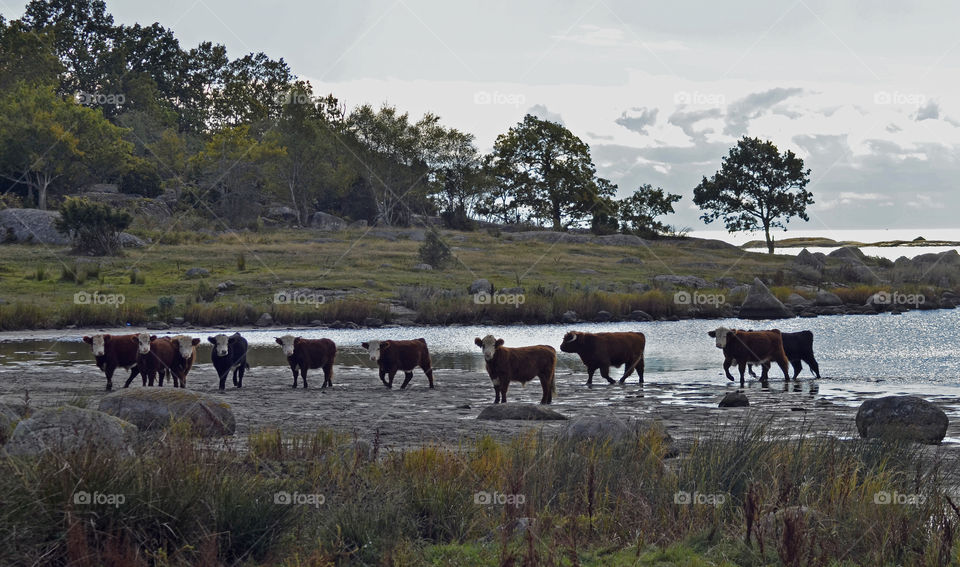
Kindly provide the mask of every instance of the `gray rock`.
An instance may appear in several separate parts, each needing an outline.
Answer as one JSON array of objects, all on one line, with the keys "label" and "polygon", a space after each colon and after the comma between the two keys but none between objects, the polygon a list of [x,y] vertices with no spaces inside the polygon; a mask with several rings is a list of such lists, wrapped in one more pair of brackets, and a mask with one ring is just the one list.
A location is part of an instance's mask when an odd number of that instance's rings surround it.
[{"label": "gray rock", "polygon": [[844,246],[833,251],[826,255],[827,257],[840,259],[847,262],[856,262],[861,263],[865,261],[866,257],[864,253],[858,248],[854,246]]},{"label": "gray rock", "polygon": [[69,237],[59,232],[55,227],[55,223],[59,218],[59,213],[55,211],[47,211],[36,209],[2,209],[0,213],[0,243],[8,242],[13,243],[31,243],[55,245],[68,245],[71,241]]},{"label": "gray rock", "polygon": [[142,430],[153,430],[165,428],[173,421],[185,420],[190,423],[193,433],[202,436],[211,436],[232,435],[236,429],[236,420],[229,404],[213,396],[174,388],[138,388],[125,390],[107,395],[100,401],[99,410],[134,424]]},{"label": "gray rock", "polygon": [[637,257],[625,257],[617,261],[618,264],[633,264],[642,265],[643,261]]},{"label": "gray rock", "polygon": [[298,222],[298,213],[292,208],[285,206],[278,206],[276,207],[271,207],[267,209],[264,215],[266,218],[288,223]]},{"label": "gray rock", "polygon": [[835,294],[824,290],[822,290],[817,292],[816,296],[814,300],[814,305],[823,307],[842,306],[843,302],[841,298]]},{"label": "gray rock", "polygon": [[576,312],[571,310],[568,310],[561,315],[561,321],[565,323],[574,323],[579,320],[578,316]]},{"label": "gray rock", "polygon": [[231,280],[227,280],[223,282],[220,282],[217,286],[218,291],[227,291],[235,288],[236,284]]},{"label": "gray rock", "polygon": [[653,316],[646,312],[641,310],[635,310],[630,313],[630,319],[637,321],[652,321],[654,320]]},{"label": "gray rock", "polygon": [[796,293],[791,293],[788,297],[785,303],[790,306],[794,306],[805,307],[811,305],[812,303],[811,301]]},{"label": "gray rock", "polygon": [[563,426],[560,435],[562,439],[575,441],[586,440],[609,440],[618,441],[635,435],[635,429],[626,423],[619,417],[612,414],[606,417],[594,416],[588,416],[578,417]]},{"label": "gray rock", "polygon": [[875,283],[879,281],[878,275],[869,267],[863,264],[852,261],[840,267],[839,274],[841,279],[845,281],[857,283]]},{"label": "gray rock", "polygon": [[126,232],[121,232],[119,236],[119,240],[122,247],[127,248],[141,248],[146,246],[147,244],[145,241],[134,235]]},{"label": "gray rock", "polygon": [[755,278],[750,290],[743,302],[737,316],[742,319],[768,319],[791,318],[795,316],[794,312],[779,301],[759,278]]},{"label": "gray rock", "polygon": [[372,317],[368,317],[363,320],[363,326],[368,327],[379,327],[383,326],[384,322],[383,320],[378,318]]},{"label": "gray rock", "polygon": [[598,322],[605,322],[610,321],[613,317],[613,315],[610,311],[601,310],[596,313],[594,320]]},{"label": "gray rock", "polygon": [[255,323],[255,326],[262,327],[271,326],[274,322],[271,314],[264,312],[260,316]]},{"label": "gray rock", "polygon": [[11,455],[37,455],[49,452],[80,451],[96,448],[132,456],[138,427],[126,421],[99,411],[71,406],[63,406],[56,408],[47,408],[36,411],[30,417],[19,422],[5,447],[6,452]]},{"label": "gray rock", "polygon": [[709,283],[702,278],[695,276],[680,276],[670,274],[672,275],[658,275],[653,277],[652,280],[657,284],[667,284],[697,288],[705,288],[709,287]]},{"label": "gray rock", "polygon": [[944,411],[934,404],[916,396],[887,396],[864,401],[856,414],[856,426],[862,438],[874,438],[901,439],[928,444],[939,444],[946,434],[949,421]]},{"label": "gray rock", "polygon": [[730,392],[725,395],[718,405],[718,407],[724,408],[735,407],[745,407],[750,405],[747,396],[741,392]]},{"label": "gray rock", "polygon": [[733,287],[729,289],[730,294],[733,295],[741,294],[745,294],[749,293],[751,286],[747,284],[740,284]]},{"label": "gray rock", "polygon": [[715,282],[715,286],[718,288],[728,289],[736,287],[738,285],[738,281],[734,278],[727,276],[716,279]]},{"label": "gray rock", "polygon": [[416,271],[432,271],[433,267],[429,264],[424,263],[420,263],[413,266],[413,270]]},{"label": "gray rock", "polygon": [[174,317],[172,320],[172,324],[175,325],[182,325],[186,322],[184,317],[181,317],[177,316],[179,317]]},{"label": "gray rock", "polygon": [[470,294],[475,294],[482,293],[493,294],[493,286],[491,282],[485,278],[481,278],[476,280],[470,285],[468,290]]},{"label": "gray rock", "polygon": [[600,245],[615,246],[645,246],[647,242],[638,236],[626,234],[613,234],[611,235],[597,236],[592,239],[592,243]]},{"label": "gray rock", "polygon": [[490,420],[566,420],[567,417],[555,411],[537,404],[502,403],[490,405],[483,409],[477,419]]},{"label": "gray rock", "polygon": [[506,294],[521,294],[525,293],[525,288],[521,287],[511,287],[509,288],[504,288],[498,291],[499,293]]},{"label": "gray rock", "polygon": [[188,279],[195,279],[209,276],[210,272],[208,269],[199,267],[194,267],[189,269],[185,273],[185,277]]},{"label": "gray rock", "polygon": [[637,283],[630,284],[629,288],[631,292],[636,293],[644,293],[651,290],[652,286],[646,283],[636,282]]},{"label": "gray rock", "polygon": [[409,240],[418,242],[422,242],[426,240],[426,234],[424,230],[412,230],[406,233]]},{"label": "gray rock", "polygon": [[315,229],[327,231],[337,231],[342,230],[348,226],[344,219],[322,212],[315,212],[310,218],[309,226]]},{"label": "gray rock", "polygon": [[810,267],[816,269],[822,269],[824,262],[812,253],[807,248],[803,248],[793,261],[793,264]]},{"label": "gray rock", "polygon": [[149,330],[166,330],[170,328],[170,324],[164,321],[154,320],[156,321],[150,321],[145,324],[145,328]]}]

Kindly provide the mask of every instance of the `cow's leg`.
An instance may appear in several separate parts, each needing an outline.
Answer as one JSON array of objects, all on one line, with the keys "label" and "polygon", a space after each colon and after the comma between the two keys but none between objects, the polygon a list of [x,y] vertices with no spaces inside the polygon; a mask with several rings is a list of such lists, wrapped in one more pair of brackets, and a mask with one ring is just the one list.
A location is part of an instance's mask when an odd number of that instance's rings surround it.
[{"label": "cow's leg", "polygon": [[806,362],[809,368],[816,378],[820,380],[819,365],[811,353],[810,355],[803,358],[803,361]]},{"label": "cow's leg", "polygon": [[609,373],[610,368],[609,365],[602,365],[599,369],[602,377],[606,379],[610,383],[615,383],[616,381],[610,378]]},{"label": "cow's leg", "polygon": [[321,388],[322,389],[328,386],[332,386],[333,367],[332,362],[323,367],[324,378],[324,382]]},{"label": "cow's leg", "polygon": [[500,390],[501,396],[501,403],[507,403],[507,392],[509,385],[509,379],[503,377],[500,382],[501,382],[501,386]]},{"label": "cow's leg", "polygon": [[500,391],[499,382],[496,380],[492,380],[494,389],[495,391],[495,399],[494,404],[496,404],[500,402]]},{"label": "cow's leg", "polygon": [[640,383],[644,382],[643,381],[643,357],[642,355],[639,357],[630,364],[626,366],[625,371],[623,375],[619,381],[620,384],[624,384],[626,380],[633,371],[636,370],[638,374]]},{"label": "cow's leg", "polygon": [[300,372],[304,389],[308,389],[307,376],[307,372],[308,368],[306,362],[300,363]]},{"label": "cow's leg", "polygon": [[795,382],[802,369],[801,359],[796,359],[790,361],[794,371],[792,378]]},{"label": "cow's leg", "polygon": [[588,379],[586,383],[587,386],[592,386],[593,378],[593,376],[597,369],[597,367],[588,365],[587,368],[588,375]]},{"label": "cow's leg", "polygon": [[748,367],[748,371],[750,375],[754,378],[757,378],[757,374],[755,372],[753,368],[754,365],[753,364],[749,364]]},{"label": "cow's leg", "polygon": [[246,363],[242,362],[234,372],[234,380],[236,388],[242,388],[242,383],[246,368]]},{"label": "cow's leg", "polygon": [[427,364],[426,366],[421,366],[425,373],[429,382],[429,386],[432,390],[434,388],[433,371],[431,365]]},{"label": "cow's leg", "polygon": [[[222,369],[218,369],[219,385],[219,390],[224,392],[225,388],[227,376],[230,374],[230,368],[229,367]],[[234,384],[236,384],[236,379],[234,376]]]},{"label": "cow's leg", "polygon": [[746,363],[738,360],[738,367],[740,378],[740,383],[741,387],[745,386],[745,375]]},{"label": "cow's leg", "polygon": [[393,385],[386,380],[386,376],[387,372],[386,372],[385,368],[381,367],[379,370],[379,376],[382,382],[387,388],[391,388]]},{"label": "cow's leg", "polygon": [[412,378],[413,376],[413,372],[412,370],[410,371],[404,371],[405,378],[401,386],[401,389],[405,389]]},{"label": "cow's leg", "polygon": [[388,388],[392,388],[392,387],[397,370],[396,369],[392,369],[387,373],[388,379]]},{"label": "cow's leg", "polygon": [[552,384],[553,376],[548,376],[546,377],[541,377],[540,380],[543,392],[542,398],[540,403],[543,404],[547,404],[547,405],[552,403]]},{"label": "cow's leg", "polygon": [[761,364],[762,371],[761,372],[761,382],[767,382],[769,377],[770,362],[765,362]]},{"label": "cow's leg", "polygon": [[[789,375],[790,377],[789,370],[789,363],[785,356],[777,361],[778,365],[783,372],[785,382],[790,380]],[[769,362],[768,365],[769,368]]]},{"label": "cow's leg", "polygon": [[112,377],[115,371],[116,366],[108,364],[105,369],[106,381],[107,379],[106,388],[107,392],[112,390]]},{"label": "cow's leg", "polygon": [[733,359],[729,358],[725,358],[723,365],[723,369],[728,380],[733,381],[735,380],[733,376],[728,369],[732,366]]},{"label": "cow's leg", "polygon": [[134,365],[131,369],[131,373],[125,383],[124,388],[128,387],[132,381],[137,375],[141,373],[138,366]]}]

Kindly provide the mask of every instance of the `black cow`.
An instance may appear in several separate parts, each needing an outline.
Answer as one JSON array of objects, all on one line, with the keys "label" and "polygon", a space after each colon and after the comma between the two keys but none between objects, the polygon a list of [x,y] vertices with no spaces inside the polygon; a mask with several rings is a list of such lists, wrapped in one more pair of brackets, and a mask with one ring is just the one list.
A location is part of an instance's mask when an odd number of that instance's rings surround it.
[{"label": "black cow", "polygon": [[245,370],[250,368],[246,359],[248,348],[248,341],[237,332],[230,336],[223,334],[208,337],[208,341],[213,345],[211,352],[211,361],[217,371],[219,379],[219,389],[224,390],[227,376],[233,371],[232,381],[236,388],[242,388],[242,382]]},{"label": "black cow", "polygon": [[[814,356],[813,349],[813,341],[814,337],[812,332],[807,330],[796,332],[786,332],[782,333],[782,339],[784,351],[794,370],[793,377],[795,381],[802,368],[801,362],[805,362],[817,380],[821,378],[819,371],[819,366]],[[755,379],[757,377],[752,365],[748,368],[750,373]]]}]

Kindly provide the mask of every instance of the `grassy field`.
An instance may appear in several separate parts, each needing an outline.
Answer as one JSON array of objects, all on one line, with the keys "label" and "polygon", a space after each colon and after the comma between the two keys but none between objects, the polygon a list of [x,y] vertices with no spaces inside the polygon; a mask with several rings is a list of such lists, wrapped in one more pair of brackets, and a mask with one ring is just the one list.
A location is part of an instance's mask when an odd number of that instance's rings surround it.
[{"label": "grassy field", "polygon": [[[87,451],[0,460],[0,563],[7,565],[252,565],[309,566],[358,565],[423,566],[846,565],[946,565],[959,559],[954,536],[960,513],[951,499],[958,485],[954,470],[938,453],[915,446],[819,438],[800,431],[780,431],[767,424],[740,422],[719,431],[706,432],[679,456],[657,425],[640,426],[635,435],[617,442],[552,439],[533,433],[504,442],[486,438],[465,440],[456,448],[430,446],[392,453],[329,431],[291,437],[272,429],[251,435],[246,450],[205,448],[175,424],[158,440],[144,443],[133,458]],[[114,500],[86,505],[75,500],[78,490]]]},{"label": "grassy field", "polygon": [[[790,257],[748,253],[732,247],[707,246],[693,239],[655,241],[646,246],[617,246],[513,239],[509,233],[442,231],[442,238],[454,255],[447,268],[417,272],[419,242],[411,238],[418,232],[393,229],[359,229],[332,233],[292,230],[210,234],[188,231],[170,233],[139,231],[161,242],[141,249],[127,249],[123,257],[88,258],[72,256],[68,249],[40,245],[0,244],[0,329],[123,324],[184,317],[193,324],[250,324],[266,311],[279,323],[305,324],[315,320],[361,322],[368,317],[390,320],[390,302],[417,309],[420,323],[499,321],[554,322],[569,308],[588,319],[602,309],[622,318],[637,308],[657,317],[686,313],[687,307],[675,304],[671,290],[639,292],[629,287],[659,274],[694,275],[707,279],[730,278],[742,283],[759,276],[781,286],[774,291],[784,299],[800,281],[789,269]],[[477,305],[465,290],[477,278],[488,278],[497,289],[523,287],[525,297],[522,305]],[[195,279],[186,277],[190,268],[208,269],[209,275]],[[276,303],[276,294],[286,292],[291,302]],[[700,316],[720,315],[701,305]],[[217,284],[230,281],[233,286],[218,291]],[[701,292],[724,293],[720,289]]]}]

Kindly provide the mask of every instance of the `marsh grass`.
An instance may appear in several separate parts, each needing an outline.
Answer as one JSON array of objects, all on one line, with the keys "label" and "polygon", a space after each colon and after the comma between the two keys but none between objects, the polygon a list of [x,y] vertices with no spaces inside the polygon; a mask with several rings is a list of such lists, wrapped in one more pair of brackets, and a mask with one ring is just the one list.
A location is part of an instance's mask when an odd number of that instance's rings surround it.
[{"label": "marsh grass", "polygon": [[[938,452],[916,446],[812,436],[803,430],[785,431],[770,424],[745,421],[708,429],[679,454],[657,425],[639,425],[634,435],[618,442],[550,438],[534,431],[505,441],[482,436],[454,447],[433,445],[382,453],[331,430],[289,436],[274,428],[250,434],[245,452],[207,447],[174,428],[160,440],[138,447],[136,457],[124,458],[91,451],[31,458],[0,457],[0,563],[11,565],[46,564],[203,565],[263,563],[281,565],[734,565],[941,565],[957,559],[953,535],[959,517],[947,498],[957,490],[957,476]],[[71,497],[77,490],[126,495],[121,506],[79,505]],[[325,496],[320,506],[274,504],[277,491]],[[918,505],[876,504],[876,494],[893,493],[924,496]],[[720,505],[676,502],[679,492],[724,495]],[[476,501],[478,493],[523,496],[522,502],[488,504]]]}]

